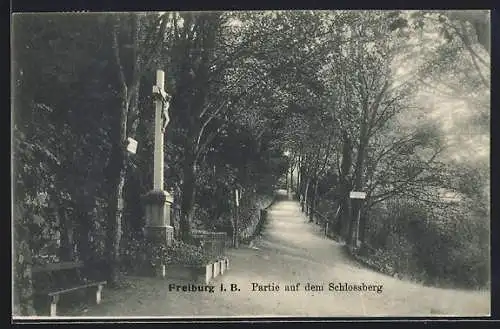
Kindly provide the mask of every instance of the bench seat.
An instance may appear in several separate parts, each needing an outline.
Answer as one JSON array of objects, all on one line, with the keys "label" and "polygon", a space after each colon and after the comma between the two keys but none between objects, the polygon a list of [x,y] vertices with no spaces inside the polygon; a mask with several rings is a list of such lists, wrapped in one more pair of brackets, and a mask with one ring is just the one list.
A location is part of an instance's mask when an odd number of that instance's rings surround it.
[{"label": "bench seat", "polygon": [[103,286],[108,282],[104,281],[98,282],[91,282],[79,285],[69,286],[65,288],[59,288],[48,290],[40,291],[36,291],[35,294],[41,296],[48,296],[50,299],[50,316],[57,316],[57,304],[59,300],[60,295],[69,293],[83,289],[87,289],[89,288],[96,287],[96,304],[100,304],[101,300],[101,297]]},{"label": "bench seat", "polygon": [[[46,279],[44,284],[39,281],[39,285],[46,286],[42,289],[34,289],[34,293],[38,300],[44,304],[45,306],[48,299],[50,302],[50,316],[57,316],[57,304],[59,300],[59,295],[68,294],[75,291],[87,289],[95,287],[96,295],[96,304],[101,303],[101,295],[103,287],[108,282],[104,281],[88,281],[81,278],[79,270],[84,267],[84,262],[62,262],[60,263],[48,264],[35,266],[33,269],[33,273]],[[68,277],[73,278],[72,280],[67,280]],[[67,276],[60,276],[64,274]]]},{"label": "bench seat", "polygon": [[51,296],[63,294],[75,291],[92,287],[102,286],[106,284],[108,282],[104,281],[99,281],[101,282],[89,282],[84,284],[78,285],[69,285],[65,287],[59,287],[51,289],[47,289],[39,291],[36,291],[35,294],[40,295],[46,295]]}]

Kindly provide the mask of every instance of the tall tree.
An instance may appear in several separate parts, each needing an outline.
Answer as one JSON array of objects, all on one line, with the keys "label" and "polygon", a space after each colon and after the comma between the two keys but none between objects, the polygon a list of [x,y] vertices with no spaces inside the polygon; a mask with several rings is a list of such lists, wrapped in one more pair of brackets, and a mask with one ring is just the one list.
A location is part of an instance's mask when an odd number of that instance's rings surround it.
[{"label": "tall tree", "polygon": [[110,17],[111,43],[119,84],[118,95],[120,102],[115,129],[112,140],[112,155],[109,165],[109,180],[112,187],[108,213],[109,219],[107,232],[109,276],[110,283],[117,282],[119,275],[120,245],[122,234],[123,208],[124,208],[123,195],[127,170],[128,155],[126,150],[127,138],[135,136],[139,120],[139,113],[138,104],[141,79],[150,67],[164,40],[168,17],[166,13],[161,15],[137,13],[129,14],[115,14]]}]

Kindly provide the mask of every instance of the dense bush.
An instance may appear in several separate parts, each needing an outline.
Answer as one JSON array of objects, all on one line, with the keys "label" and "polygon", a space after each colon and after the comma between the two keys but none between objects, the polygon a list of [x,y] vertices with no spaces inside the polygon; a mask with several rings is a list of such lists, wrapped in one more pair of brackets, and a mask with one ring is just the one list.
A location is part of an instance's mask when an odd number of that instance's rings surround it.
[{"label": "dense bush", "polygon": [[164,264],[177,264],[200,265],[205,264],[211,261],[203,252],[201,247],[174,240],[172,246],[158,246],[149,241],[145,241],[141,239],[131,239],[127,246],[122,252],[122,271],[129,273],[142,273],[153,266]]},{"label": "dense bush", "polygon": [[266,208],[271,204],[273,199],[272,196],[266,195],[255,195],[250,197],[249,197],[247,201],[242,203],[240,210],[240,227],[239,236],[242,242],[246,242],[250,240],[257,232],[259,226],[260,214],[260,210]]},{"label": "dense bush", "polygon": [[205,255],[201,246],[196,246],[192,245],[179,241],[175,241],[167,250],[166,264],[179,264],[200,265],[205,264],[213,260],[209,258]]},{"label": "dense bush", "polygon": [[403,200],[397,200],[386,204],[384,208],[374,209],[371,213],[368,227],[367,240],[371,248],[362,250],[360,254],[367,262],[388,274],[396,274],[429,284],[438,285],[456,285],[466,287],[483,287],[489,284],[489,265],[488,230],[487,221],[464,211],[453,211],[453,206],[440,212],[435,210],[431,212],[424,205]]}]

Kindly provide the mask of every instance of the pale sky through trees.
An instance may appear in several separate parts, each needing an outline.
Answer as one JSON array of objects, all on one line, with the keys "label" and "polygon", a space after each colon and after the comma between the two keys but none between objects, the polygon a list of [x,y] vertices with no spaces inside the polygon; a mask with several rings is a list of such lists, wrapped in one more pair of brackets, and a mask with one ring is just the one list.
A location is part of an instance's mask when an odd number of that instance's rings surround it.
[{"label": "pale sky through trees", "polygon": [[[440,123],[446,138],[450,145],[448,156],[457,160],[463,159],[488,161],[489,157],[489,134],[483,131],[479,131],[472,127],[467,128],[467,123],[471,118],[473,112],[477,110],[474,106],[457,98],[463,96],[457,94],[455,99],[451,96],[444,96],[435,91],[421,91],[417,97],[417,104],[423,108],[425,114],[423,120],[433,121],[438,120]],[[419,64],[425,61],[425,56],[430,50],[444,42],[443,39],[435,29],[431,27],[420,33],[415,33],[406,41],[405,58],[400,64],[395,64],[394,71],[397,80],[399,76],[402,80],[414,78],[414,71]],[[419,114],[407,118],[413,125]],[[241,22],[237,19],[232,19],[229,24],[235,26]],[[282,11],[268,11],[271,13],[284,12]],[[412,11],[405,11],[407,17]],[[314,11],[320,13],[325,13],[325,11]],[[178,24],[183,25],[180,19]],[[166,12],[159,12],[160,15]],[[489,77],[489,72],[485,72]]]},{"label": "pale sky through trees", "polygon": [[[441,125],[444,134],[450,146],[447,155],[456,160],[462,161],[467,160],[473,162],[477,160],[489,162],[490,146],[490,139],[489,130],[480,129],[471,121],[475,112],[483,110],[471,103],[478,101],[484,106],[490,108],[489,95],[489,90],[481,90],[482,95],[474,94],[473,90],[468,90],[466,86],[462,86],[469,95],[463,95],[456,90],[452,90],[445,85],[437,82],[434,90],[430,88],[421,91],[417,97],[418,102],[423,108],[429,121],[437,120]],[[413,70],[426,59],[426,55],[436,46],[440,45],[444,42],[442,37],[431,26],[421,36],[415,35],[407,41],[411,47],[408,52],[413,54],[405,60],[403,64],[397,68],[397,74],[403,76],[408,74],[412,75]],[[488,64],[490,61],[489,55],[482,49],[477,50]],[[482,66],[480,71],[489,79],[490,74],[489,67]],[[438,89],[451,91],[446,95],[439,93]],[[462,54],[465,61],[468,55],[464,49]]]}]

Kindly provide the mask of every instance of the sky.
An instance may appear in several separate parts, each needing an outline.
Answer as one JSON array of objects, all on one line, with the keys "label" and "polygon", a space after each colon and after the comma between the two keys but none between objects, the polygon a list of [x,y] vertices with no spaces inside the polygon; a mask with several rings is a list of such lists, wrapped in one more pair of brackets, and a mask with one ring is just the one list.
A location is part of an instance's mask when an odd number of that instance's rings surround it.
[{"label": "sky", "polygon": [[[425,122],[438,122],[449,147],[445,154],[446,156],[458,161],[467,161],[471,162],[480,161],[485,161],[489,162],[490,152],[490,136],[489,129],[480,129],[475,125],[471,123],[474,116],[480,109],[462,99],[465,96],[457,94],[455,98],[441,94],[437,91],[428,90],[421,90],[416,97],[416,102],[421,108],[420,114],[421,116],[420,121]],[[424,50],[429,50],[424,47],[417,47],[418,43],[417,38],[409,38],[409,44],[413,45],[412,50],[412,57],[395,66],[395,75],[398,77],[405,77],[415,69],[424,59]],[[434,38],[438,45],[440,37],[437,33],[431,31],[423,36],[427,39],[426,47]],[[489,99],[484,98],[485,102],[489,105]],[[489,92],[485,92],[485,97],[489,97]],[[411,120],[418,116],[416,113],[415,117],[410,117]],[[411,124],[415,125],[415,120]]]}]

